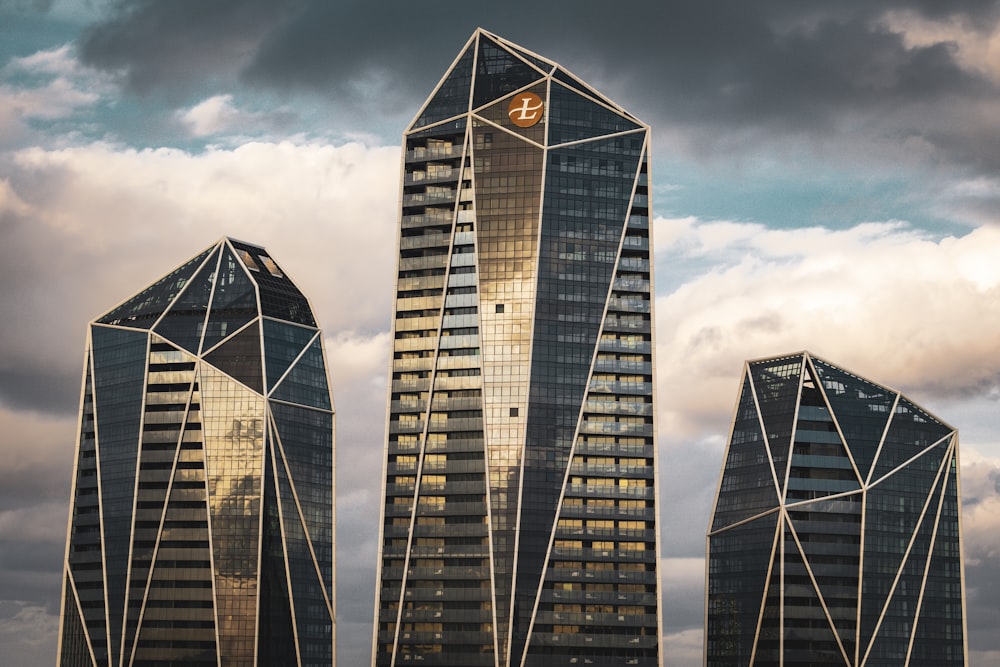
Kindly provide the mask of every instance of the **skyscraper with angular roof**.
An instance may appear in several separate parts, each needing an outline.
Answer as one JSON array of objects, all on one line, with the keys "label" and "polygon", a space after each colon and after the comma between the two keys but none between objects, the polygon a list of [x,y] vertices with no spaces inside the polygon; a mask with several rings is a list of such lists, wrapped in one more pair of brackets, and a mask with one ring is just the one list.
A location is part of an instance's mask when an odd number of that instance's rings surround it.
[{"label": "skyscraper with angular roof", "polygon": [[557,64],[485,31],[477,29],[405,133],[399,238],[373,660],[373,665],[641,665],[660,665],[656,463],[648,173],[649,127]]},{"label": "skyscraper with angular roof", "polygon": [[898,393],[806,353],[747,362],[709,532],[706,619],[706,663],[709,667],[763,665],[816,665],[941,667],[966,665],[967,645],[961,537],[957,431]]},{"label": "skyscraper with angular roof", "polygon": [[59,664],[67,666],[152,665],[332,665],[334,660],[334,415],[321,336],[307,299],[263,248],[226,237],[89,325],[64,577]]}]

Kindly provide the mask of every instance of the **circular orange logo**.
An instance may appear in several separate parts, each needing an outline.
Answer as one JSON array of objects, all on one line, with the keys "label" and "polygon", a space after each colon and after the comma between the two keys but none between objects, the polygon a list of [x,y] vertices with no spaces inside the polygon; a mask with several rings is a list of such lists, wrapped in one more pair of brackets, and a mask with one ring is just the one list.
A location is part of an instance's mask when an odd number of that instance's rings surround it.
[{"label": "circular orange logo", "polygon": [[526,128],[531,127],[538,123],[541,119],[543,114],[543,100],[537,95],[530,92],[522,92],[511,99],[508,108],[508,115],[512,123],[519,127]]}]

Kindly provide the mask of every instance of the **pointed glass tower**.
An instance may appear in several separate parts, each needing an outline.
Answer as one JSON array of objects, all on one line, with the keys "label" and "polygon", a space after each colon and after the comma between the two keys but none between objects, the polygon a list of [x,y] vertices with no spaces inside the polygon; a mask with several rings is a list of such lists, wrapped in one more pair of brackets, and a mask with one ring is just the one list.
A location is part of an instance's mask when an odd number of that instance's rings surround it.
[{"label": "pointed glass tower", "polygon": [[960,521],[957,432],[899,394],[806,353],[747,363],[708,537],[706,664],[710,667],[762,665],[912,666],[935,667],[966,665],[966,629]]},{"label": "pointed glass tower", "polygon": [[262,248],[232,239],[224,239],[89,325],[63,591],[59,664],[69,666],[152,665],[332,665],[334,660],[334,415],[320,333],[307,300]]},{"label": "pointed glass tower", "polygon": [[648,180],[649,128],[559,66],[483,30],[476,31],[405,134],[401,210],[373,665],[392,665],[660,665],[656,466]]}]

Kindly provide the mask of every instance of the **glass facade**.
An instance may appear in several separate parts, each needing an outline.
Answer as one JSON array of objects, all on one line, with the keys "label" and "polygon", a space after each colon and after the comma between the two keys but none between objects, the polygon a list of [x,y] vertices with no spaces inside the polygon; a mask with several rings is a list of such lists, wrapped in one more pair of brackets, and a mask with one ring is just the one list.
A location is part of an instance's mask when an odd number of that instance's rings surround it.
[{"label": "glass facade", "polygon": [[711,667],[761,665],[942,666],[967,664],[964,583],[961,555],[957,431],[896,393],[805,352],[797,355],[747,362],[709,533],[706,620],[706,664]]},{"label": "glass facade", "polygon": [[400,223],[373,665],[509,666],[514,665],[660,665],[658,559],[648,170],[649,128],[554,63],[479,29],[471,38],[405,134]]},{"label": "glass facade", "polygon": [[262,248],[231,239],[225,239],[90,324],[65,569],[59,664],[76,666],[261,665],[332,665],[334,661],[334,416],[320,333],[306,299]]}]

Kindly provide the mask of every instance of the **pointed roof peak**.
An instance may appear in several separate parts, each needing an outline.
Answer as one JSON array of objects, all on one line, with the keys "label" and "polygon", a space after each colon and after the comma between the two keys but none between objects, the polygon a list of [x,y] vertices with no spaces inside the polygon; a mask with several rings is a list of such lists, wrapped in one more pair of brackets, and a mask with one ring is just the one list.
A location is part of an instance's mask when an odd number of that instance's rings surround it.
[{"label": "pointed roof peak", "polygon": [[516,89],[530,84],[539,79],[548,78],[583,96],[587,97],[640,127],[648,129],[647,125],[623,108],[553,60],[521,46],[482,27],[476,27],[469,38],[409,125],[406,134],[447,121],[456,121],[465,114]]}]

